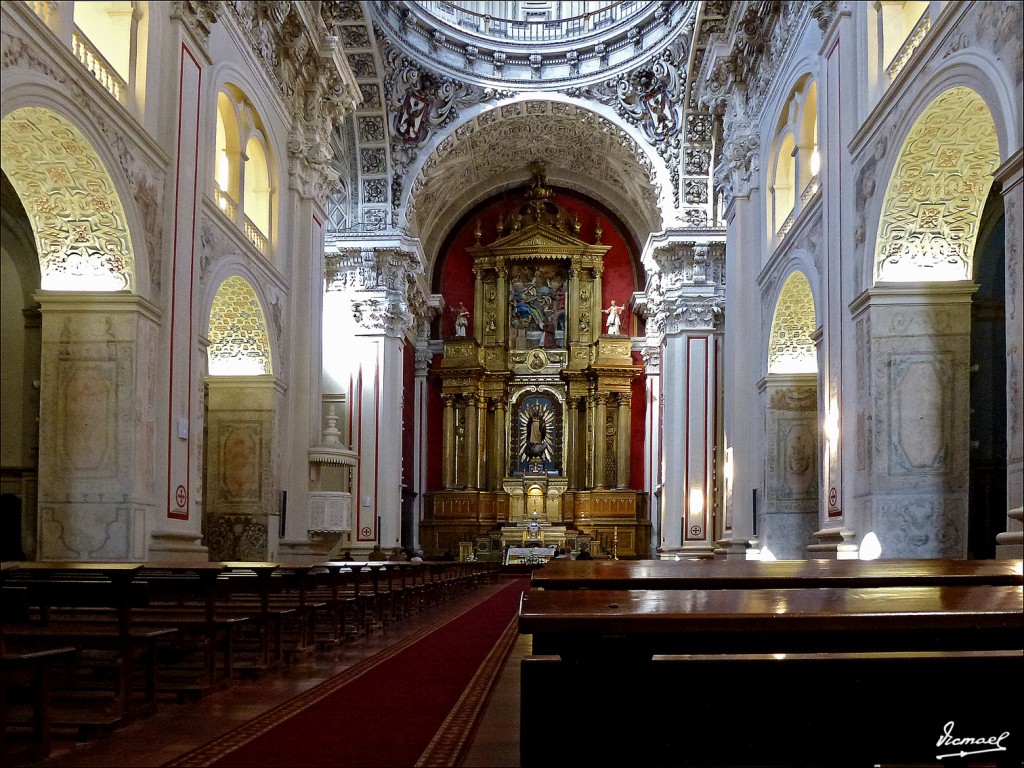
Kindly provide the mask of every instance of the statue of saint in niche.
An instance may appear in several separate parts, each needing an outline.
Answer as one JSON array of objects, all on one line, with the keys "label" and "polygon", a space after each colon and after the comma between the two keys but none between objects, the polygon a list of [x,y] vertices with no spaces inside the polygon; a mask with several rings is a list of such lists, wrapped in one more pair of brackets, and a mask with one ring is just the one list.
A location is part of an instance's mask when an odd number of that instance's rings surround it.
[{"label": "statue of saint in niche", "polygon": [[558,449],[560,442],[559,432],[560,428],[558,415],[550,398],[543,395],[534,395],[524,399],[518,409],[518,422],[517,471],[522,472],[558,472],[560,465]]}]

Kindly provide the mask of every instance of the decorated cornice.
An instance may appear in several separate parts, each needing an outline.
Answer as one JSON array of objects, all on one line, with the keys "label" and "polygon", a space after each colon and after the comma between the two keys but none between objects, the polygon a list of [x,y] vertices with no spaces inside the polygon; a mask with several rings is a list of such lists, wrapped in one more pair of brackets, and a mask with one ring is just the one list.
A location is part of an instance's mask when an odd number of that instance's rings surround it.
[{"label": "decorated cornice", "polygon": [[758,184],[760,143],[758,125],[768,91],[788,53],[799,38],[799,29],[812,17],[822,30],[827,29],[836,12],[836,2],[798,2],[794,0],[752,0],[733,3],[723,28],[711,37],[707,54],[703,58],[695,79],[696,101],[715,113],[723,122],[722,154],[715,166],[715,184],[723,193],[726,208],[734,197],[748,195],[752,186]]},{"label": "decorated cornice", "polygon": [[323,204],[337,181],[337,173],[332,167],[331,135],[346,114],[354,110],[362,96],[351,68],[342,54],[340,41],[333,26],[334,3],[322,3],[318,14],[315,5],[295,1],[276,3],[253,3],[246,0],[225,0],[223,7],[251,47],[270,83],[277,91],[291,116],[292,124],[287,146],[292,183],[300,193],[316,198]]},{"label": "decorated cornice", "polygon": [[[491,85],[505,85],[556,90],[616,76],[619,71],[630,68],[658,53],[665,44],[684,35],[682,29],[693,21],[696,2],[669,0],[639,4],[639,10],[622,23],[598,27],[582,37],[561,39],[524,40],[504,39],[487,34],[478,34],[464,25],[449,25],[422,11],[415,2],[396,1],[369,3],[376,20],[408,55],[465,80]],[[491,19],[492,24],[499,26],[503,20]]]},{"label": "decorated cornice", "polygon": [[683,128],[683,104],[686,87],[687,70],[694,17],[689,16],[677,39],[668,45],[652,60],[615,78],[592,85],[565,89],[568,95],[590,99],[613,108],[620,118],[640,130],[647,142],[654,147],[665,162],[672,180],[675,208],[680,207],[680,156]]},{"label": "decorated cornice", "polygon": [[435,73],[409,57],[389,41],[379,26],[375,24],[374,30],[382,52],[384,70],[383,87],[385,95],[391,154],[391,203],[393,212],[397,210],[401,200],[405,177],[418,157],[419,150],[438,131],[442,130],[459,117],[461,108],[513,96],[513,91],[469,84],[450,76]]},{"label": "decorated cornice", "polygon": [[716,329],[720,326],[725,290],[725,243],[716,241],[674,240],[651,249],[648,259],[655,267],[650,274],[643,301],[638,303],[638,308],[646,319],[647,340],[655,340],[664,335],[692,329]]},{"label": "decorated cornice", "polygon": [[724,298],[716,296],[702,299],[679,297],[671,300],[667,299],[663,304],[664,325],[663,333],[667,335],[674,334],[690,330],[720,330],[723,318]]},{"label": "decorated cornice", "polygon": [[414,325],[416,318],[413,310],[417,308],[426,316],[428,301],[414,278],[422,272],[422,262],[417,253],[392,245],[368,246],[364,245],[347,248],[338,248],[325,256],[326,290],[343,292],[350,300],[353,319],[364,332],[402,338]]},{"label": "decorated cornice", "polygon": [[181,21],[189,31],[192,36],[204,49],[207,45],[211,27],[217,20],[216,8],[217,4],[208,0],[172,0],[170,17]]},{"label": "decorated cornice", "polygon": [[760,135],[756,124],[752,121],[747,112],[745,91],[741,88],[729,101],[725,111],[723,133],[723,144],[721,156],[714,170],[715,186],[722,191],[726,209],[734,197],[745,197],[749,195],[752,187],[758,183],[760,169],[759,165]]}]

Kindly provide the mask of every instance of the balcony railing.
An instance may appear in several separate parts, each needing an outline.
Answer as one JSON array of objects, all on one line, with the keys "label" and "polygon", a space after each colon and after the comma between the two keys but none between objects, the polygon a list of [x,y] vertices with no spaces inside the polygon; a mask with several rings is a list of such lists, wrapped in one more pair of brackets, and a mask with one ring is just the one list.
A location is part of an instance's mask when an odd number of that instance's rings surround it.
[{"label": "balcony railing", "polygon": [[243,216],[244,221],[243,224],[245,234],[258,250],[267,256],[268,240],[248,217]]},{"label": "balcony railing", "polygon": [[79,28],[75,27],[73,34],[73,52],[83,64],[93,75],[114,97],[118,102],[123,103],[127,92],[127,83],[93,45],[88,38]]},{"label": "balcony railing", "polygon": [[26,0],[27,3],[34,12],[46,25],[50,26],[54,16],[53,0]]},{"label": "balcony railing", "polygon": [[601,9],[569,18],[548,20],[519,20],[498,18],[466,9],[442,0],[417,0],[416,5],[434,17],[456,27],[489,37],[520,42],[557,42],[582,37],[627,19],[640,10],[645,3],[631,0],[613,3]]},{"label": "balcony railing", "polygon": [[218,184],[215,188],[215,201],[218,207],[233,221],[237,221],[237,203],[232,199],[228,193],[221,189]]},{"label": "balcony railing", "polygon": [[795,220],[795,211],[792,211],[786,218],[778,230],[778,238],[780,242],[788,233],[791,230]]},{"label": "balcony railing", "polygon": [[800,200],[801,204],[805,204],[817,191],[819,187],[819,177],[815,174],[808,182],[800,196]]},{"label": "balcony railing", "polygon": [[912,30],[887,68],[886,72],[890,82],[895,79],[909,60],[913,53],[923,40],[930,28],[930,16],[926,9]]}]

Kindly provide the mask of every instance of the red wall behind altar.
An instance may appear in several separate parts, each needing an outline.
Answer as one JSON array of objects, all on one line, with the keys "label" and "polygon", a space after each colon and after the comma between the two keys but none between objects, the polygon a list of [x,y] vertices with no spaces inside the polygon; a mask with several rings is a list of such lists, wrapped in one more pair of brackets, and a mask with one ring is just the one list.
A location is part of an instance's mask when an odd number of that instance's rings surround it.
[{"label": "red wall behind altar", "polygon": [[[483,235],[480,241],[486,245],[497,239],[497,223],[500,217],[506,216],[525,202],[521,194],[509,192],[485,202],[463,217],[443,244],[435,264],[431,290],[443,295],[445,308],[432,334],[435,339],[454,336],[454,309],[461,301],[472,313],[474,306],[474,277],[472,271],[472,259],[466,249],[473,246],[477,220]],[[616,219],[598,204],[573,191],[555,187],[553,201],[580,221],[580,239],[593,244],[598,219],[603,230],[602,243],[611,247],[605,254],[602,281],[602,300],[605,308],[613,300],[627,308],[622,314],[621,331],[633,336],[642,330],[630,307],[633,292],[643,289],[645,280],[639,261],[637,249]],[[442,447],[443,417],[439,379],[431,378],[429,394],[427,492],[440,490],[442,482]],[[644,378],[640,376],[633,382],[630,485],[635,489],[643,488],[645,392]],[[471,336],[474,318],[471,314],[469,332]],[[435,357],[434,366],[439,365],[440,357]],[[634,363],[640,362],[638,355],[634,354]]]}]

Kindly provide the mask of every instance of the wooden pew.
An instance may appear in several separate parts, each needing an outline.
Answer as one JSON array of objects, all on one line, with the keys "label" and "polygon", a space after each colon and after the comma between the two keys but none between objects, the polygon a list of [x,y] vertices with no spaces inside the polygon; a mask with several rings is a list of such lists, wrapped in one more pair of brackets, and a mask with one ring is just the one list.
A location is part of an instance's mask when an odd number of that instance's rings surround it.
[{"label": "wooden pew", "polygon": [[[142,565],[132,564],[27,562],[3,573],[3,588],[25,588],[29,615],[20,621],[6,622],[4,635],[8,648],[25,653],[73,646],[79,651],[63,669],[53,693],[53,726],[76,727],[82,734],[105,730],[131,722],[140,715],[151,713],[156,708],[156,651],[158,642],[177,633],[170,627],[143,628],[132,624],[132,610],[149,604],[145,585],[134,580]],[[113,671],[104,677],[104,663]],[[140,700],[136,702],[135,691],[140,690]]]},{"label": "wooden pew", "polygon": [[[29,614],[28,590],[23,587],[5,587],[0,588],[0,683],[0,758],[6,762],[21,759],[36,761],[47,757],[51,750],[51,681],[53,664],[76,654],[79,650],[72,646],[60,647],[34,651],[16,651],[8,647],[4,630],[10,621],[26,621]],[[13,725],[19,718],[14,711],[23,701],[27,702],[29,713],[23,718],[28,724],[27,740],[18,738]]]},{"label": "wooden pew", "polygon": [[531,588],[544,589],[698,589],[779,587],[796,588],[804,587],[945,586],[980,584],[997,585],[1024,585],[1024,563],[1020,560],[961,560],[941,559],[864,561],[818,559],[783,561],[708,560],[596,560],[586,561],[552,560],[532,573]]},{"label": "wooden pew", "polygon": [[[173,647],[165,649],[159,684],[162,692],[171,694],[180,700],[203,695],[214,688],[229,685],[234,675],[234,659],[236,639],[246,626],[255,622],[255,618],[244,613],[230,613],[222,609],[229,599],[228,584],[218,579],[227,567],[218,563],[166,562],[146,565],[137,577],[146,583],[150,593],[150,605],[133,612],[133,622],[144,625],[176,627],[179,631]],[[196,665],[191,659],[197,652],[202,658]]]},{"label": "wooden pew", "polygon": [[571,660],[611,659],[648,659],[657,654],[717,653],[786,653],[1024,649],[1024,586],[974,586],[865,588],[658,590],[531,590],[523,595],[519,618],[519,632],[533,635],[533,653],[559,656]]},{"label": "wooden pew", "polygon": [[[521,665],[520,765],[527,767],[554,765],[569,733],[579,745],[578,764],[718,768],[725,766],[825,767],[900,766],[1021,766],[1021,733],[1016,683],[1024,677],[1024,655],[1018,650],[789,655],[727,654],[660,656],[632,677],[622,676],[612,660],[568,671],[560,659],[544,655],[524,658]],[[958,745],[936,746],[948,726],[953,738],[999,739],[1006,752],[984,752],[962,759],[938,759],[973,747]]]},{"label": "wooden pew", "polygon": [[297,610],[293,607],[279,607],[271,604],[271,593],[281,590],[281,582],[272,579],[279,566],[276,562],[224,561],[226,572],[218,577],[228,585],[229,598],[223,605],[224,612],[252,616],[258,629],[258,636],[249,658],[243,658],[236,661],[235,670],[251,674],[259,674],[269,669],[280,665],[284,659],[284,621],[297,616]]},{"label": "wooden pew", "polygon": [[[565,568],[523,596],[519,631],[533,635],[533,653],[521,665],[521,765],[546,765],[553,759],[547,734],[552,721],[568,731],[613,735],[600,741],[602,760],[629,765],[712,765],[873,764],[937,759],[932,749],[947,722],[954,722],[957,735],[977,736],[995,728],[994,737],[1011,727],[999,688],[1020,677],[1024,655],[1024,592],[1011,564],[1009,586],[1005,574],[965,575],[954,567],[953,586],[886,586],[880,575],[867,574],[869,587],[817,586],[829,580],[807,573],[807,583],[769,588],[748,585],[778,583],[778,569],[734,569],[705,589],[696,589],[693,573],[680,573],[679,563],[669,562],[670,569],[603,569],[598,585],[659,585],[662,589],[597,589],[565,587],[577,569]],[[555,691],[573,684],[567,681],[584,681],[595,688],[591,697],[585,687],[569,702]],[[624,724],[644,722],[644,740],[625,739]],[[865,575],[841,567],[832,572],[840,585]],[[662,697],[649,696],[652,684],[662,691],[684,692],[666,707]],[[865,724],[864,740],[850,747],[850,723]],[[831,699],[840,709],[822,707],[820,690],[836,690]]]}]

